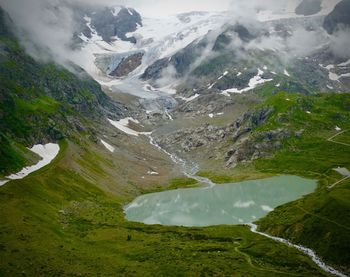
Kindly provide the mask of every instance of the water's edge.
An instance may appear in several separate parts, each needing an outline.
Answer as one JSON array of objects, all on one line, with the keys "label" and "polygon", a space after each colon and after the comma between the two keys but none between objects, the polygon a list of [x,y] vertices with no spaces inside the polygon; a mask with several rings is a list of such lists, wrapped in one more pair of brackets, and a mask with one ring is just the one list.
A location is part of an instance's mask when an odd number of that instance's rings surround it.
[{"label": "water's edge", "polygon": [[[313,250],[303,246],[294,244],[285,239],[278,237],[272,236],[268,234],[261,232],[257,230],[258,226],[252,223],[251,224],[247,224],[250,228],[250,232],[264,236],[278,242],[285,244],[290,247],[292,247],[302,252],[311,258],[316,265],[326,272],[340,277],[347,277],[349,276],[337,270],[332,267],[325,264],[320,257],[319,258]],[[152,136],[149,136],[150,144],[154,146],[169,156],[173,162],[181,166],[183,172],[186,177],[192,178],[196,180],[201,183],[207,184],[209,188],[217,185],[207,178],[206,178],[195,175],[195,174],[198,169],[195,165],[190,168],[187,165],[186,161],[178,157],[174,154],[169,153],[168,151],[164,149],[158,144],[157,144]]]}]

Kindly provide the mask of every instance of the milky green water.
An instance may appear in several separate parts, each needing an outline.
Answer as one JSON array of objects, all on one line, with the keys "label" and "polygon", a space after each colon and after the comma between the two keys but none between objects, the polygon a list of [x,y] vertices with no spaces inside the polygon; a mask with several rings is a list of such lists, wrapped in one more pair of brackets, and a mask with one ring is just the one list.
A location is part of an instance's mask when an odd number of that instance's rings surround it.
[{"label": "milky green water", "polygon": [[147,224],[158,224],[172,226],[207,226],[225,224],[233,225],[238,224],[251,223],[264,216],[275,208],[285,203],[290,202],[314,191],[316,187],[316,181],[295,176],[277,176],[272,178],[219,185],[209,188],[197,188],[173,190],[143,195],[137,198],[131,203],[125,207],[126,218],[130,221],[141,222]]}]

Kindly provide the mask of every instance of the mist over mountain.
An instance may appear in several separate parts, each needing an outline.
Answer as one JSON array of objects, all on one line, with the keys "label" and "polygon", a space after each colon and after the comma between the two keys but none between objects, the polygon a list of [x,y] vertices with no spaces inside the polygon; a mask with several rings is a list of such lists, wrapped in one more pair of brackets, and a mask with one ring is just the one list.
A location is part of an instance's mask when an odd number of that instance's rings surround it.
[{"label": "mist over mountain", "polygon": [[163,0],[0,0],[0,276],[337,276],[343,277],[350,274],[350,147],[350,0],[216,0]]}]

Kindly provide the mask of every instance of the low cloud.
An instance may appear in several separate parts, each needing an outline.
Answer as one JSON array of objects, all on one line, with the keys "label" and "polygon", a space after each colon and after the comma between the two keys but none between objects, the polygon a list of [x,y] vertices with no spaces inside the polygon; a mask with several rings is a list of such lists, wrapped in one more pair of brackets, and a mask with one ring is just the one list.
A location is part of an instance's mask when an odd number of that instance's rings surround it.
[{"label": "low cloud", "polygon": [[332,53],[336,56],[340,58],[350,58],[350,28],[342,28],[331,36],[330,39],[331,41],[330,46]]},{"label": "low cloud", "polygon": [[13,26],[20,41],[25,48],[34,58],[42,60],[54,59],[60,63],[64,63],[69,57],[70,45],[75,26],[73,20],[72,11],[67,5],[62,5],[62,1],[56,0],[43,1],[37,0],[11,0],[0,4],[9,14],[15,25]]},{"label": "low cloud", "polygon": [[[44,60],[54,60],[63,65],[68,65],[67,61],[80,59],[78,54],[71,47],[72,37],[79,27],[73,16],[74,7],[93,6],[99,7],[125,5],[144,10],[146,6],[154,5],[155,10],[160,13],[159,7],[164,7],[164,14],[170,13],[172,6],[178,5],[176,12],[185,11],[194,8],[210,10],[216,8],[219,10],[228,9],[227,22],[232,25],[238,23],[257,29],[262,28],[257,20],[257,14],[267,9],[272,13],[277,13],[295,8],[302,0],[290,0],[286,1],[274,0],[254,0],[250,1],[234,0],[229,4],[229,0],[219,0],[214,6],[212,1],[204,1],[202,8],[199,0],[188,2],[182,0],[178,3],[170,0],[165,0],[160,5],[159,1],[133,0],[129,1],[125,0],[0,0],[1,6],[7,11],[14,22],[16,31],[21,43],[30,54],[37,59]],[[286,50],[290,56],[300,56],[307,55],[324,42],[324,37],[318,32],[300,27],[293,30],[289,36],[282,38],[276,34],[262,35],[249,43],[244,43],[236,36],[231,45],[232,49],[266,49],[278,51]],[[350,30],[342,30],[330,37],[332,50],[335,55],[341,57],[350,57]],[[215,55],[208,47],[194,64],[197,65],[202,61]],[[174,74],[173,69],[168,72],[164,72],[164,79],[172,79]],[[216,37],[212,36],[213,43]]]}]

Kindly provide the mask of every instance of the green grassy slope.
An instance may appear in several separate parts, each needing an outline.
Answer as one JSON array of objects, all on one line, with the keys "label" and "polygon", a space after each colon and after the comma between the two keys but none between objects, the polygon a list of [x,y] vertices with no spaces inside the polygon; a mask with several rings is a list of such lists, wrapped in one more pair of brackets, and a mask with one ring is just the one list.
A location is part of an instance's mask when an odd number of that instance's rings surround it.
[{"label": "green grassy slope", "polygon": [[269,173],[280,173],[293,174],[319,179],[319,187],[316,192],[303,199],[285,205],[277,209],[259,222],[260,229],[275,235],[281,236],[314,249],[326,260],[334,265],[341,266],[345,271],[350,272],[350,180],[345,180],[331,189],[327,187],[333,184],[344,177],[332,170],[338,166],[350,169],[350,146],[335,143],[326,139],[336,134],[335,125],[347,131],[335,139],[349,144],[350,123],[349,119],[350,111],[350,94],[325,94],[305,97],[298,94],[293,95],[281,93],[270,97],[264,105],[275,106],[275,112],[266,124],[260,127],[257,131],[267,130],[279,128],[286,128],[297,131],[303,129],[303,135],[299,138],[293,138],[285,141],[283,147],[271,158],[254,161],[255,168],[261,171]]},{"label": "green grassy slope", "polygon": [[[245,226],[220,226],[208,228],[190,228],[151,226],[128,222],[124,219],[123,206],[137,196],[137,192],[158,189],[158,184],[142,189],[135,183],[119,184],[124,175],[114,168],[109,156],[96,145],[91,138],[103,106],[118,114],[118,109],[104,96],[95,82],[80,78],[53,64],[39,64],[27,56],[12,37],[0,23],[0,102],[2,106],[0,113],[1,162],[0,175],[17,169],[37,157],[29,156],[23,145],[60,139],[61,152],[53,163],[23,179],[10,182],[0,188],[0,276],[196,276],[320,276],[324,275],[309,258],[294,249],[252,233]],[[192,186],[192,180],[176,179],[169,182],[169,187]],[[256,166],[267,171],[262,164]],[[62,136],[70,139],[61,140]]]},{"label": "green grassy slope", "polygon": [[[198,173],[202,176],[207,177],[217,183],[223,183],[234,182],[249,179],[262,178],[277,174],[291,174],[319,180],[319,185],[316,192],[292,203],[287,203],[259,221],[260,230],[278,236],[286,238],[296,243],[304,245],[313,249],[328,263],[341,269],[345,272],[350,272],[350,197],[350,179],[345,180],[330,189],[328,187],[345,177],[333,170],[338,167],[344,167],[350,170],[350,94],[319,94],[306,96],[298,93],[272,93],[267,85],[262,92],[266,99],[255,108],[259,110],[263,107],[273,107],[274,111],[266,122],[254,130],[250,138],[254,143],[254,137],[259,137],[257,133],[283,129],[290,132],[291,137],[283,141],[280,149],[273,153],[271,158],[265,158],[240,164],[233,169],[225,169],[222,164],[217,171],[210,171],[210,167],[206,166],[204,171]],[[222,149],[223,153],[233,144],[230,140]],[[343,133],[336,130],[336,126],[342,129]],[[337,134],[331,141],[327,140]],[[295,136],[295,132],[302,135]]]},{"label": "green grassy slope", "polygon": [[99,85],[77,67],[75,74],[53,63],[41,63],[28,56],[19,44],[8,26],[11,21],[7,15],[0,7],[0,132],[0,177],[19,170],[25,165],[32,163],[33,158],[24,146],[29,146],[41,142],[55,141],[65,137],[70,137],[80,132],[94,134],[90,122],[92,120],[97,121],[101,119],[106,112],[110,112],[117,116],[122,114],[122,106],[112,102],[102,91]]},{"label": "green grassy slope", "polygon": [[[102,190],[100,184],[107,182],[118,191],[118,178],[106,176],[105,168],[110,166],[109,162],[103,158],[105,153],[86,141],[83,148],[70,142],[62,142],[60,156],[49,166],[23,180],[10,182],[0,189],[0,276],[9,276],[23,275],[30,276],[215,276],[284,276],[288,275],[303,276],[320,276],[324,274],[309,259],[299,252],[286,246],[250,232],[246,226],[222,226],[207,228],[190,228],[149,226],[125,221],[122,209],[123,205],[132,199],[135,195],[122,196],[114,193],[107,193]],[[82,174],[86,165],[94,166],[95,170]],[[94,154],[94,160],[88,159],[91,150]],[[170,183],[179,185],[180,179]],[[81,160],[84,160],[84,167],[81,167]],[[188,185],[186,179],[184,185]]]}]

